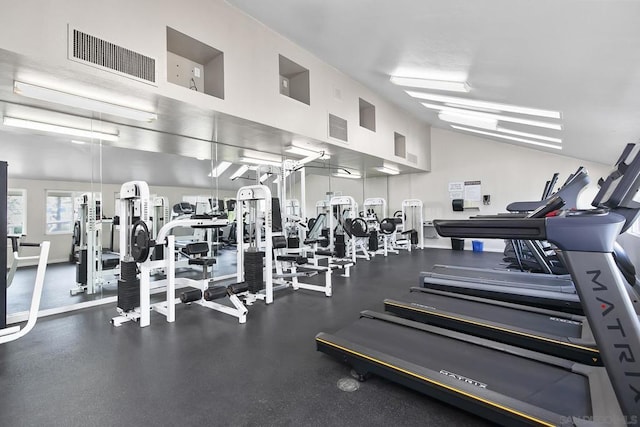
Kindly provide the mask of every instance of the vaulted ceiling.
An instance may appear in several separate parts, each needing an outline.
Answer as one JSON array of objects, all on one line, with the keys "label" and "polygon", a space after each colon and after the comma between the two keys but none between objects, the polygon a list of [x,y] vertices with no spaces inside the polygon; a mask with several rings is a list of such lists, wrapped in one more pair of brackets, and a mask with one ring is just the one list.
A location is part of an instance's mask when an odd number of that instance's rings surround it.
[{"label": "vaulted ceiling", "polygon": [[226,0],[330,64],[436,127],[450,128],[449,124],[438,119],[437,112],[423,107],[418,100],[407,95],[402,88],[389,83],[389,75],[466,81],[472,90],[460,97],[560,111],[563,130],[557,131],[514,125],[516,130],[562,138],[563,155],[611,164],[624,144],[637,141],[640,133],[640,2],[613,0],[547,0],[525,1],[501,0],[420,0],[372,1]]}]

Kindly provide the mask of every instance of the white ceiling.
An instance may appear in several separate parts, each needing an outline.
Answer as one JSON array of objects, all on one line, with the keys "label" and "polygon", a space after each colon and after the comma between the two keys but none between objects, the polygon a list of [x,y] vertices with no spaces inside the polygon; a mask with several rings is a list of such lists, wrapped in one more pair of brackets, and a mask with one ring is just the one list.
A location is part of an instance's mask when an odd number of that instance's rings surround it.
[{"label": "white ceiling", "polygon": [[397,0],[393,1],[337,0],[310,1],[290,0],[226,0],[330,64],[436,127],[447,127],[433,111],[426,109],[388,80],[391,74],[407,76],[466,80],[473,89],[464,97],[560,111],[563,116],[563,131],[556,132],[530,128],[524,131],[559,136],[563,139],[563,154],[582,159],[611,164],[624,144],[638,140],[640,130],[640,1],[598,0],[531,0]]}]

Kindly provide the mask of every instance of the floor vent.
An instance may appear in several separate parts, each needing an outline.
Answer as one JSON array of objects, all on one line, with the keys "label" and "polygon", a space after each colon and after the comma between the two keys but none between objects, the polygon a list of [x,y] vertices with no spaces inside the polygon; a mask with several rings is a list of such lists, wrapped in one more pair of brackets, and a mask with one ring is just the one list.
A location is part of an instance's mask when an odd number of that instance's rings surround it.
[{"label": "floor vent", "polygon": [[348,142],[347,120],[331,114],[329,114],[329,121],[328,119],[329,127],[329,137],[335,138],[343,141]]},{"label": "floor vent", "polygon": [[70,44],[69,55],[70,59],[113,72],[147,83],[156,84],[155,67],[155,59],[138,53],[85,33],[74,29],[70,29]]},{"label": "floor vent", "polygon": [[418,159],[416,154],[411,153],[407,152],[407,160],[411,163],[417,164],[418,163]]}]

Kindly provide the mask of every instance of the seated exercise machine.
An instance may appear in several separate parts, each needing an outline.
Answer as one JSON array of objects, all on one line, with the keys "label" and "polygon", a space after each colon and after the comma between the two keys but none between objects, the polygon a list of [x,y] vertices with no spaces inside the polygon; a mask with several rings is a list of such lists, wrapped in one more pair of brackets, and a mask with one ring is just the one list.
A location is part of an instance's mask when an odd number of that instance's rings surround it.
[{"label": "seated exercise machine", "polygon": [[[8,275],[2,273],[0,283],[0,345],[19,339],[29,333],[36,324],[41,299],[49,253],[50,242],[46,241],[39,243],[28,243],[19,241],[21,236],[7,236],[7,175],[8,163],[0,160],[0,239],[10,238],[14,258]],[[38,260],[35,282],[27,322],[22,326],[8,326],[7,321],[7,289],[12,283],[15,272],[20,262],[27,260]],[[0,245],[0,270],[7,272],[7,244]],[[19,247],[40,247],[40,253],[35,256],[24,256],[19,254]]]},{"label": "seated exercise machine", "polygon": [[351,365],[361,378],[376,374],[504,425],[573,425],[577,426],[620,425],[637,422],[640,410],[640,323],[612,254],[615,240],[626,221],[640,213],[640,204],[632,200],[640,187],[640,155],[626,153],[606,180],[602,181],[596,209],[563,211],[544,218],[498,218],[459,220],[435,220],[434,224],[439,234],[446,237],[547,240],[557,246],[573,279],[604,366],[591,366],[536,351],[395,316],[367,311],[354,323],[333,334],[319,333],[316,338],[317,349]]},{"label": "seated exercise machine", "polygon": [[394,218],[387,218],[387,211],[386,200],[383,198],[367,198],[363,203],[363,210],[362,217],[366,223],[369,236],[368,250],[371,255],[381,254],[387,257],[389,252],[398,254],[397,249],[392,249],[395,245],[396,224]]},{"label": "seated exercise machine", "polygon": [[418,199],[407,199],[402,201],[401,214],[402,224],[396,228],[401,237],[400,239],[396,238],[395,243],[395,248],[406,250],[410,252],[414,247],[420,249],[424,248],[423,206],[423,202]]},{"label": "seated exercise machine", "polygon": [[[112,325],[117,326],[129,321],[138,321],[141,327],[149,326],[150,322],[150,314],[152,310],[165,316],[168,322],[175,322],[175,305],[180,302],[196,304],[237,317],[242,324],[246,321],[247,310],[235,295],[239,287],[213,286],[208,270],[215,262],[215,258],[207,258],[210,248],[207,242],[195,242],[187,245],[186,250],[190,258],[190,264],[201,266],[203,270],[202,279],[198,280],[175,277],[175,236],[170,233],[178,227],[217,229],[227,224],[227,220],[205,215],[197,215],[188,218],[184,217],[169,222],[158,231],[156,239],[152,239],[149,229],[149,197],[147,183],[140,181],[132,181],[122,185],[120,197],[125,206],[121,213],[121,230],[122,276],[118,283],[118,316],[112,319]],[[164,301],[152,304],[150,300],[151,290],[150,275],[157,269],[166,270],[166,297]],[[190,287],[195,289],[182,292],[179,298],[174,297],[177,287]],[[233,307],[226,306],[213,300],[229,297]],[[163,257],[154,257],[150,256],[162,246]]]},{"label": "seated exercise machine", "polygon": [[[291,253],[287,252],[287,240],[284,236],[276,235],[273,238],[273,249],[275,253],[275,263],[276,271],[273,277],[274,283],[279,283],[286,286],[291,286],[293,290],[303,289],[322,292],[329,298],[332,294],[332,282],[331,278],[332,272],[332,268],[309,264],[309,259],[305,256],[298,253]],[[315,276],[322,272],[325,276],[325,285],[318,285],[301,282],[300,279]]]}]

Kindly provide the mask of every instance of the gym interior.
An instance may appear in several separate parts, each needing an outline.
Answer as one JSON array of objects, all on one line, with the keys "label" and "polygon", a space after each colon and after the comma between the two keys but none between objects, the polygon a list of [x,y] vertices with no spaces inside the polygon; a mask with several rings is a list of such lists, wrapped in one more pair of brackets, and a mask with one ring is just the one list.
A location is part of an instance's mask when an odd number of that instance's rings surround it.
[{"label": "gym interior", "polygon": [[640,265],[640,203],[634,199],[640,185],[639,96],[638,3],[625,1],[524,2],[484,1],[321,2],[224,0],[13,2],[0,14],[0,205],[0,233],[7,237],[0,263],[7,273],[0,287],[0,425],[190,425],[242,426],[443,425],[635,425],[640,414],[640,289],[635,266]]}]

